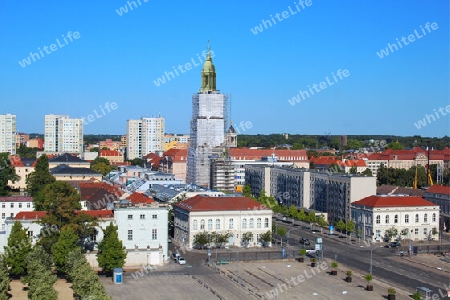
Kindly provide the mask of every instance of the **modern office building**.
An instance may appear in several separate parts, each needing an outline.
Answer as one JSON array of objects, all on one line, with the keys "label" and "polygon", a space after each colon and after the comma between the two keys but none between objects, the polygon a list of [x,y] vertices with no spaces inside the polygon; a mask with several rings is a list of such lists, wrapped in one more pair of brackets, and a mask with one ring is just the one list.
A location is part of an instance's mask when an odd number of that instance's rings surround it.
[{"label": "modern office building", "polygon": [[45,115],[44,136],[44,151],[47,152],[70,153],[83,153],[83,119],[72,119],[67,115],[55,115],[51,114],[49,115]]},{"label": "modern office building", "polygon": [[11,154],[16,154],[16,115],[8,114],[0,115],[0,152],[7,152]]},{"label": "modern office building", "polygon": [[160,117],[148,118],[144,117],[139,120],[127,120],[127,126],[126,151],[127,159],[131,160],[135,158],[141,158],[149,153],[153,153],[164,150],[164,138],[165,118],[158,116]]},{"label": "modern office building", "polygon": [[288,206],[294,205],[299,209],[304,208],[327,213],[329,221],[349,220],[351,216],[350,204],[365,197],[376,194],[376,177],[347,174],[343,173],[321,172],[307,169],[258,165],[245,165],[245,182],[251,186],[253,196],[258,197],[263,189],[267,195],[275,197],[279,203]]},{"label": "modern office building", "polygon": [[192,100],[192,118],[190,124],[190,142],[188,151],[187,166],[187,182],[201,186],[208,187],[210,183],[210,157],[215,149],[220,148],[224,148],[225,136],[227,125],[226,109],[227,105],[227,97],[216,89],[216,74],[215,67],[212,60],[208,46],[208,54],[201,73],[202,81],[201,87],[199,92],[193,95]]}]

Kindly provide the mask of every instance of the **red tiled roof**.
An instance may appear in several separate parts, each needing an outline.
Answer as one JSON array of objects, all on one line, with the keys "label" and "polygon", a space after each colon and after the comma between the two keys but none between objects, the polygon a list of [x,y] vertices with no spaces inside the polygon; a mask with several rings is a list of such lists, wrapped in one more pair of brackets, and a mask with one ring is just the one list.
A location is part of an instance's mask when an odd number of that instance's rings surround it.
[{"label": "red tiled roof", "polygon": [[114,217],[114,213],[113,210],[80,210],[75,212],[78,214],[84,214],[88,215],[92,217],[103,218],[112,218]]},{"label": "red tiled roof", "polygon": [[115,150],[100,150],[100,157],[109,156],[122,156],[122,154]]},{"label": "red tiled roof", "polygon": [[362,199],[358,201],[352,203],[352,205],[356,205],[372,207],[404,207],[425,206],[436,206],[435,204],[420,197],[416,196],[395,196],[397,195],[389,196],[390,195],[383,196],[377,196],[373,195],[375,196],[370,196]]},{"label": "red tiled roof", "polygon": [[47,214],[46,213],[45,211],[20,211],[22,212],[17,213],[15,217],[13,218],[16,220],[29,220],[40,219]]},{"label": "red tiled roof", "polygon": [[141,193],[133,193],[129,197],[125,198],[129,200],[133,203],[154,203],[155,201],[153,199],[146,196]]},{"label": "red tiled roof", "polygon": [[266,149],[260,149],[238,148],[229,148],[229,154],[232,159],[239,160],[259,160],[263,157],[268,157],[274,155],[280,160],[286,160],[290,161],[295,160],[301,160],[298,158],[303,157],[303,161],[307,161],[307,157],[306,150],[286,150],[282,149],[278,150]]},{"label": "red tiled roof", "polygon": [[[398,160],[414,160],[419,154],[423,154],[426,158],[428,155],[428,150],[416,147],[410,150],[398,150],[388,149],[380,153],[375,153],[368,156],[369,160],[394,160],[395,158]],[[430,150],[430,160],[450,160],[450,149],[447,147],[441,150]]]},{"label": "red tiled roof", "polygon": [[450,195],[450,186],[446,186],[434,185],[430,187],[426,190],[426,193],[442,194],[446,195]]},{"label": "red tiled roof", "polygon": [[222,211],[255,210],[270,209],[268,208],[264,208],[260,203],[255,200],[248,197],[209,197],[197,195],[174,205],[180,208],[189,211]]}]

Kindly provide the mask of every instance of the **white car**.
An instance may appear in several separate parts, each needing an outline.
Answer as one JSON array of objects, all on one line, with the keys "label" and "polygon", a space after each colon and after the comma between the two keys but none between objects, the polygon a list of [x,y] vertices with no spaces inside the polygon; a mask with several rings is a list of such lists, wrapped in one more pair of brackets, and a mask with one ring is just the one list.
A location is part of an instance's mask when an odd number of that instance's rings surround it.
[{"label": "white car", "polygon": [[186,259],[185,261],[184,257],[179,257],[178,259],[178,263],[181,265],[185,265],[186,263]]}]

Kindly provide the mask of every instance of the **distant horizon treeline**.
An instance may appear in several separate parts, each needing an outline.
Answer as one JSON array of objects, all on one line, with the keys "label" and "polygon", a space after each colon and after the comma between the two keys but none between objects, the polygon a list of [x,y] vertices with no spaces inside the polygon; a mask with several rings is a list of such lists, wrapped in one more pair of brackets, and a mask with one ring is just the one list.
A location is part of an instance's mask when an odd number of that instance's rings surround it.
[{"label": "distant horizon treeline", "polygon": [[[318,149],[327,148],[341,150],[356,149],[380,145],[381,141],[385,141],[386,145],[398,142],[398,148],[403,149],[410,149],[414,147],[427,147],[428,145],[434,149],[443,149],[450,146],[450,137],[446,136],[439,138],[435,137],[409,136],[381,135],[347,135],[347,145],[341,149],[340,139],[342,135],[332,135],[328,134],[320,135],[280,134],[265,134],[247,135],[243,134],[237,136],[238,147],[257,147],[270,148],[275,147],[284,148],[289,144],[291,149],[295,150],[302,149]],[[120,141],[121,135],[101,134],[84,134],[84,144],[94,144],[106,139],[110,139],[114,141]],[[35,137],[44,138],[44,134],[34,133],[29,133],[30,137]],[[371,139],[374,142],[370,143]]]}]

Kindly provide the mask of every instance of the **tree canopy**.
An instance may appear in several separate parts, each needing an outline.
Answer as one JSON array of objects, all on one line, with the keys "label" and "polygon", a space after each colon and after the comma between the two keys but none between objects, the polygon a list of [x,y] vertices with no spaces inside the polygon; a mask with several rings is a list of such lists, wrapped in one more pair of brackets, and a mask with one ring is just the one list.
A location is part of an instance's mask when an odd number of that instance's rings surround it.
[{"label": "tree canopy", "polygon": [[98,258],[98,263],[105,273],[112,273],[113,269],[122,267],[124,265],[126,257],[126,252],[123,248],[122,241],[119,240],[117,230],[117,226],[113,226],[112,222],[108,226],[104,232],[104,236],[103,240],[99,243],[98,247],[99,251]]},{"label": "tree canopy", "polygon": [[10,235],[8,238],[7,246],[5,246],[6,260],[7,263],[10,268],[10,274],[15,277],[26,275],[27,269],[26,257],[31,251],[31,243],[27,234],[27,228],[23,228],[21,223],[17,221],[13,224]]},{"label": "tree canopy", "polygon": [[71,251],[75,250],[79,247],[77,244],[79,238],[75,233],[72,227],[68,226],[63,228],[61,232],[57,242],[51,248],[55,264],[59,272],[67,273],[66,266],[66,257]]},{"label": "tree canopy", "polygon": [[10,179],[13,183],[14,182],[20,179],[20,177],[16,175],[15,169],[11,164],[11,162],[9,158],[9,153],[0,153],[0,196],[9,196],[11,192],[11,188],[8,186],[8,182]]},{"label": "tree canopy", "polygon": [[51,174],[49,170],[48,157],[44,154],[39,157],[36,162],[36,166],[34,171],[28,175],[26,182],[27,182],[27,192],[30,196],[35,197],[41,189],[42,189],[48,184],[54,183],[56,181],[55,177]]}]

